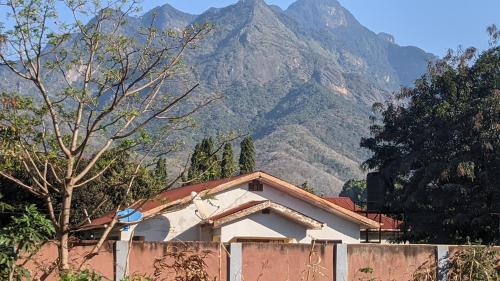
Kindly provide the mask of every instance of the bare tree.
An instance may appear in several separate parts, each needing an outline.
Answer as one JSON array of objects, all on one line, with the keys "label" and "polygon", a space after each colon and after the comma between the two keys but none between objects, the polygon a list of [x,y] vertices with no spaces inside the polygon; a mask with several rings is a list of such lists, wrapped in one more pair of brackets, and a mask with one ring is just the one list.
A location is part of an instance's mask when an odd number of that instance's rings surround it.
[{"label": "bare tree", "polygon": [[[8,22],[0,32],[0,66],[16,76],[25,93],[2,93],[0,120],[0,175],[18,185],[25,191],[43,199],[46,203],[50,218],[56,229],[59,252],[59,267],[61,271],[69,271],[68,243],[71,229],[72,197],[75,190],[85,187],[99,179],[109,166],[99,170],[93,169],[104,153],[114,148],[132,151],[139,151],[143,161],[154,156],[161,146],[161,138],[176,130],[188,127],[189,117],[197,110],[211,102],[214,98],[191,98],[198,85],[191,81],[185,82],[183,91],[175,90],[183,87],[170,87],[176,74],[182,69],[181,59],[185,51],[196,47],[197,42],[211,30],[210,24],[194,25],[181,31],[159,30],[154,27],[154,21],[148,26],[129,28],[128,21],[136,21],[137,1],[107,0],[98,1],[86,0],[6,0],[0,2],[9,9]],[[29,180],[24,180],[13,173],[18,168],[29,174]],[[160,137],[151,135],[152,122],[157,127],[161,126]],[[136,176],[132,175],[126,184],[128,193]],[[57,13],[62,10],[73,17],[70,21]],[[117,206],[117,210],[124,207],[124,203]],[[114,224],[107,229],[108,234]]]}]

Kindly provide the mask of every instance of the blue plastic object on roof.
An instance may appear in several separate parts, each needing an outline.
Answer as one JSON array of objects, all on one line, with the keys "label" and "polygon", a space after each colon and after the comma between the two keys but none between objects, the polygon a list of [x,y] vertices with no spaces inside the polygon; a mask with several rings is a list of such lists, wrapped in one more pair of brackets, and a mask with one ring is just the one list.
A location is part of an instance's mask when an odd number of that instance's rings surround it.
[{"label": "blue plastic object on roof", "polygon": [[[135,209],[130,208],[119,212],[118,213],[119,218],[119,222],[125,223],[134,222],[138,221],[143,218],[143,214]],[[130,227],[128,226],[126,226],[122,228],[122,231],[128,231]]]}]

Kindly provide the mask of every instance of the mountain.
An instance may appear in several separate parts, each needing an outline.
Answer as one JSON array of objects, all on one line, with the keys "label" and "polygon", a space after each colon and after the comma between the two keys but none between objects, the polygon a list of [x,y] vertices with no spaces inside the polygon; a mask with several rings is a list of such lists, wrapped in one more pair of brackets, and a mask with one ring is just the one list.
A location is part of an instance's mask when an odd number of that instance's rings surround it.
[{"label": "mountain", "polygon": [[[359,148],[359,140],[368,134],[372,103],[386,99],[401,86],[408,86],[426,70],[427,62],[434,59],[433,55],[415,47],[403,47],[396,44],[396,40],[389,34],[376,34],[360,24],[351,13],[334,0],[298,0],[286,10],[267,4],[262,0],[242,0],[237,3],[223,8],[212,8],[199,15],[192,15],[179,11],[168,5],[158,7],[137,18],[133,18],[123,29],[129,34],[137,34],[138,26],[154,24],[159,29],[181,29],[192,24],[208,22],[214,24],[215,30],[194,50],[185,59],[185,64],[191,66],[185,73],[186,79],[200,81],[199,94],[220,93],[224,95],[223,100],[197,113],[195,117],[199,126],[189,133],[183,133],[188,148],[177,156],[186,158],[194,143],[206,136],[235,131],[252,134],[256,144],[258,168],[285,179],[298,185],[306,181],[319,193],[331,195],[338,193],[344,181],[353,178],[363,178],[365,173],[359,169],[360,163],[368,157],[368,152]],[[0,68],[0,80],[3,85],[17,85],[5,75]]]},{"label": "mountain", "polygon": [[196,16],[186,13],[180,11],[168,4],[164,4],[149,11],[141,17],[142,25],[149,26],[153,23],[155,27],[161,30],[167,29],[182,30],[196,18]]},{"label": "mountain", "polygon": [[369,155],[358,147],[360,138],[368,135],[370,108],[374,102],[385,100],[402,85],[407,86],[425,72],[427,64],[434,56],[414,47],[399,47],[389,34],[377,34],[364,27],[344,8],[335,0],[299,0],[283,11],[260,0],[245,0],[224,8],[210,10],[198,16],[195,22],[210,22],[215,24],[216,30],[204,44],[200,52],[189,58],[197,77],[208,90],[224,92],[225,100],[208,114],[200,115],[202,135],[233,129],[251,132],[256,140],[258,155],[258,167],[298,184],[308,181],[319,193],[336,194],[345,180],[365,176],[358,166]]}]

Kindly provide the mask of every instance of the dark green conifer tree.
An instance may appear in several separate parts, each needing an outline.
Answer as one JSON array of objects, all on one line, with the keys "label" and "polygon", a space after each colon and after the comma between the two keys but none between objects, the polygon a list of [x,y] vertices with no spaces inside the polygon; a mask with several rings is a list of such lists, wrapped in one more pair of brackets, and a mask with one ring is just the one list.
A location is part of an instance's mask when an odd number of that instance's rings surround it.
[{"label": "dark green conifer tree", "polygon": [[194,183],[199,182],[201,173],[201,164],[203,156],[203,152],[200,144],[197,144],[191,157],[191,164],[188,171],[187,180]]},{"label": "dark green conifer tree", "polygon": [[197,144],[191,158],[191,165],[188,171],[188,179],[189,183],[195,183],[204,182],[220,178],[220,166],[218,158],[215,152],[213,139],[210,137],[202,140],[201,143]]},{"label": "dark green conifer tree", "polygon": [[167,183],[168,174],[167,173],[167,162],[165,158],[159,158],[156,164],[156,166],[153,172],[154,173],[154,177],[157,182],[161,187],[161,188],[165,188]]},{"label": "dark green conifer tree", "polygon": [[241,149],[239,161],[240,170],[240,174],[245,174],[253,172],[255,168],[255,150],[253,142],[253,140],[250,136],[245,138],[244,138],[241,143]]},{"label": "dark green conifer tree", "polygon": [[202,174],[201,179],[202,177],[202,182],[213,180],[220,178],[220,166],[218,158],[215,152],[213,139],[211,137],[203,139],[201,144],[202,154],[201,168]]},{"label": "dark green conifer tree", "polygon": [[221,165],[221,178],[226,178],[234,176],[237,170],[235,161],[234,160],[232,145],[230,143],[226,143],[224,147],[222,156]]}]

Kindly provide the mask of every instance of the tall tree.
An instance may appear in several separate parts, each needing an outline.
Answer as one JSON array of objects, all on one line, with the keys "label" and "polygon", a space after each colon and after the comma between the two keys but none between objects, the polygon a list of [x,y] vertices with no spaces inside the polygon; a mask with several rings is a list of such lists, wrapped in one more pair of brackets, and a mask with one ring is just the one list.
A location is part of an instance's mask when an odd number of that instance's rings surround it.
[{"label": "tall tree", "polygon": [[213,139],[210,137],[208,138],[204,138],[200,143],[196,145],[193,153],[191,157],[191,164],[189,168],[188,177],[188,183],[195,183],[204,182],[220,178],[220,165],[214,147]]},{"label": "tall tree", "polygon": [[353,179],[349,180],[344,184],[339,196],[351,198],[355,203],[361,206],[365,205],[367,201],[367,197],[366,180],[356,180]]},{"label": "tall tree", "polygon": [[[210,25],[193,25],[179,32],[158,30],[154,24],[144,27],[132,36],[123,27],[125,23],[137,10],[136,1],[92,0],[70,1],[9,1],[2,2],[9,11],[7,24],[0,22],[0,65],[19,79],[23,89],[31,90],[30,95],[11,92],[2,94],[0,113],[0,128],[4,133],[0,134],[0,176],[13,182],[19,187],[44,201],[57,236],[59,253],[59,267],[62,273],[69,271],[69,235],[74,230],[70,224],[74,212],[73,197],[75,191],[90,186],[110,168],[111,164],[98,170],[94,168],[105,153],[114,147],[130,151],[139,151],[137,164],[128,178],[123,199],[115,208],[115,215],[92,252],[96,254],[118,219],[117,211],[126,207],[126,201],[140,170],[139,164],[152,158],[163,148],[170,150],[159,142],[174,130],[185,128],[190,115],[214,99],[210,98],[198,103],[185,103],[198,87],[196,83],[187,86],[188,91],[166,90],[182,66],[181,61],[184,52],[195,47],[200,38],[210,30]],[[155,138],[150,136],[153,119],[156,127],[164,126]],[[29,177],[29,181],[16,177],[15,171],[20,167]],[[68,10],[73,19],[62,18],[57,9]],[[87,25],[82,23],[89,18],[93,18]],[[88,161],[83,161],[87,155],[93,155]],[[55,208],[56,201],[61,203],[60,208]],[[179,105],[187,105],[182,110]],[[53,81],[62,81],[62,85]]]},{"label": "tall tree", "polygon": [[203,153],[202,149],[201,144],[196,144],[196,145],[193,152],[191,156],[190,166],[188,171],[187,178],[183,181],[186,182],[192,183],[194,182],[198,182],[200,179],[202,172]]},{"label": "tall tree", "polygon": [[241,150],[239,160],[240,174],[245,174],[253,172],[255,168],[255,150],[252,137],[248,137],[244,138],[241,143]]},{"label": "tall tree", "polygon": [[233,149],[231,144],[227,142],[224,146],[223,151],[221,163],[221,178],[228,178],[234,176],[237,170],[236,164],[234,160]]},{"label": "tall tree", "polygon": [[154,177],[158,184],[163,185],[165,188],[167,185],[168,178],[167,167],[167,161],[166,159],[162,157],[163,158],[159,158],[156,164],[154,171]]},{"label": "tall tree", "polygon": [[212,137],[203,139],[201,143],[202,156],[201,169],[203,172],[201,179],[201,181],[208,181],[220,178],[220,166],[218,158],[216,152],[214,148],[214,142]]},{"label": "tall tree", "polygon": [[373,156],[364,163],[368,168],[379,169],[385,177],[389,187],[387,207],[403,214],[404,226],[408,231],[405,238],[413,242],[440,243],[464,243],[469,240],[487,243],[497,243],[500,236],[497,213],[500,213],[500,46],[494,46],[477,57],[474,49],[469,49],[457,55],[449,55],[431,67],[428,73],[416,82],[414,88],[401,90],[400,102],[390,102],[377,108],[382,108],[382,123],[374,124],[371,128],[373,137],[363,140],[361,146],[373,151]]}]

